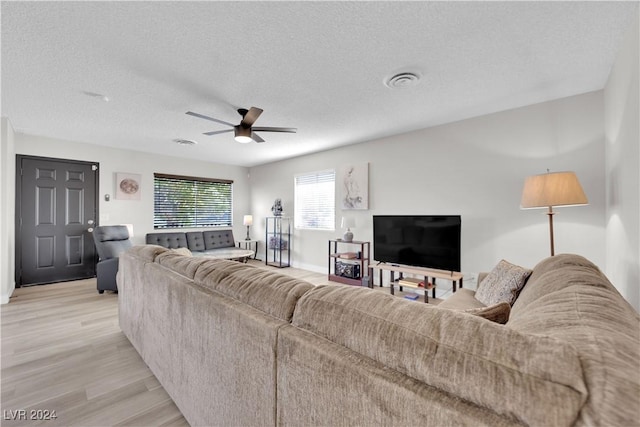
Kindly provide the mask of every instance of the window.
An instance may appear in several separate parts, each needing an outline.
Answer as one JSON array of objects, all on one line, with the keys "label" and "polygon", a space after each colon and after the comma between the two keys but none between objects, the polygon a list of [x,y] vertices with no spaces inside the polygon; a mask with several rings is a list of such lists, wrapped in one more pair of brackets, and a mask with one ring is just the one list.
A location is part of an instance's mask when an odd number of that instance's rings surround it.
[{"label": "window", "polygon": [[295,227],[306,229],[335,230],[335,171],[330,171],[326,171],[303,174],[295,176]]},{"label": "window", "polygon": [[154,229],[173,228],[232,226],[232,187],[233,181],[216,179],[201,178],[159,174],[154,174]]}]

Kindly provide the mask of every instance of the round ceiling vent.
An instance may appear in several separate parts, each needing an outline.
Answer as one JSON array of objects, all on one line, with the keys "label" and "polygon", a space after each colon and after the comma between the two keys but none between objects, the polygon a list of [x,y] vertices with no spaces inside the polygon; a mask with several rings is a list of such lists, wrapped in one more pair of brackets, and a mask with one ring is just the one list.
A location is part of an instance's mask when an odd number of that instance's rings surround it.
[{"label": "round ceiling vent", "polygon": [[197,144],[197,142],[193,140],[181,139],[175,139],[172,141],[180,145],[192,146]]},{"label": "round ceiling vent", "polygon": [[393,75],[392,77],[385,79],[385,85],[391,88],[403,88],[416,85],[420,79],[420,75],[416,73],[410,72],[403,72]]}]

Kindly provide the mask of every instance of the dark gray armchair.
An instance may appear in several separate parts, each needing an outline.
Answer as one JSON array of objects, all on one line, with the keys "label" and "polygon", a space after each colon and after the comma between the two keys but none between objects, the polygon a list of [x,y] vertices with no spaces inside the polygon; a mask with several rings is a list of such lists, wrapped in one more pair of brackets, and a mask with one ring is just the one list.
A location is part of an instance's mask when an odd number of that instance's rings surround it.
[{"label": "dark gray armchair", "polygon": [[101,295],[106,290],[117,291],[116,277],[119,263],[118,256],[132,246],[127,227],[122,225],[115,225],[113,226],[99,226],[95,228],[93,235],[95,244],[99,258],[97,265],[97,290]]}]

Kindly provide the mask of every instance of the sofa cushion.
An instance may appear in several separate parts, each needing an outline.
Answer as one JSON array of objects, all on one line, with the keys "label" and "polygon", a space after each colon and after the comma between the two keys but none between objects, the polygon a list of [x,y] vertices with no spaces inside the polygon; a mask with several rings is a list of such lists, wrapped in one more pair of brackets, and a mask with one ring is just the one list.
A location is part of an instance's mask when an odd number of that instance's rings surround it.
[{"label": "sofa cushion", "polygon": [[310,283],[276,272],[233,261],[214,259],[209,259],[204,263],[200,265],[194,279],[195,283],[206,288],[214,290],[224,295],[245,303],[259,310],[279,319],[290,321],[297,301],[304,293],[314,287]]},{"label": "sofa cushion", "polygon": [[489,306],[477,308],[473,308],[462,310],[465,313],[472,314],[492,321],[500,324],[504,324],[508,321],[511,307],[510,303],[504,302],[503,302]]},{"label": "sofa cushion", "polygon": [[476,315],[501,324],[506,323],[509,317],[510,309],[510,304],[506,303],[500,303],[489,306],[483,304],[474,297],[475,292],[466,288],[462,288],[436,306],[440,308],[445,308],[464,312]]},{"label": "sofa cushion", "polygon": [[183,255],[184,251],[188,251],[187,247],[179,249],[173,249],[156,256],[156,262],[174,271],[179,274],[188,278],[193,279],[199,267],[207,261],[207,259]]},{"label": "sofa cushion", "polygon": [[229,247],[235,247],[235,243],[232,230],[215,230],[213,231],[204,231],[203,235],[205,247],[206,250]]},{"label": "sofa cushion", "polygon": [[493,305],[502,302],[506,302],[512,305],[518,296],[519,293],[532,271],[528,269],[509,263],[505,260],[501,260],[487,276],[482,281],[479,285],[474,297],[482,303],[486,305]]},{"label": "sofa cushion", "polygon": [[188,243],[187,241],[186,234],[181,232],[169,232],[165,233],[148,233],[146,236],[146,243],[149,244],[158,245],[167,248],[173,249],[183,247],[188,247]]},{"label": "sofa cushion", "polygon": [[196,232],[187,232],[186,235],[187,240],[188,248],[193,251],[203,251],[206,249],[205,245],[203,232],[200,231]]},{"label": "sofa cushion", "polygon": [[538,335],[524,334],[478,317],[426,304],[417,304],[369,289],[340,286],[319,286],[305,293],[298,302],[293,319],[293,325],[325,338],[415,379],[528,425],[571,425],[587,398],[580,360],[574,348],[560,340]]},{"label": "sofa cushion", "polygon": [[476,308],[482,308],[487,306],[482,303],[475,298],[475,292],[466,288],[460,288],[454,293],[446,299],[438,304],[438,307],[443,308],[455,309],[462,310]]},{"label": "sofa cushion", "polygon": [[164,247],[151,244],[146,245],[140,245],[134,246],[127,251],[127,253],[140,260],[150,262],[154,262],[155,258],[159,255],[163,253],[168,251],[168,249]]},{"label": "sofa cushion", "polygon": [[192,256],[192,252],[188,249],[190,248],[175,248],[177,249],[172,249],[170,250],[172,254],[173,253],[178,254],[184,256]]}]

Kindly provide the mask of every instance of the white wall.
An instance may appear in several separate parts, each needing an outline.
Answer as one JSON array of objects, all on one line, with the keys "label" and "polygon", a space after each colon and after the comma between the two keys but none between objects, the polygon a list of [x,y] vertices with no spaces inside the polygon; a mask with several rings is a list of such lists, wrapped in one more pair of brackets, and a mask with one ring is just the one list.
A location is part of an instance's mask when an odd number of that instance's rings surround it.
[{"label": "white wall", "polygon": [[618,54],[604,91],[605,105],[605,126],[607,153],[606,160],[606,198],[607,202],[606,219],[606,272],[608,277],[626,299],[639,311],[640,307],[640,147],[639,75],[638,71],[639,55],[639,19],[636,15]]},{"label": "white wall", "polygon": [[[16,134],[16,154],[30,155],[97,162],[100,164],[99,210],[100,214],[99,225],[124,224],[134,224],[134,244],[144,244],[146,233],[153,232],[153,172],[179,175],[228,179],[233,180],[234,203],[233,228],[237,239],[246,234],[246,230],[242,224],[242,219],[249,209],[248,168],[208,162],[190,160],[139,152],[116,149],[90,144],[73,142],[28,135]],[[115,200],[115,176],[116,172],[136,173],[142,175],[141,190],[141,200]],[[104,198],[105,193],[111,195],[108,203]]]},{"label": "white wall", "polygon": [[[251,203],[256,225],[252,231],[264,240],[264,217],[270,215],[270,208],[275,198],[282,198],[285,212],[293,216],[294,185],[293,176],[298,173],[329,169],[339,169],[342,165],[355,162],[369,162],[369,210],[347,212],[356,218],[355,240],[372,240],[372,214],[462,214],[462,269],[466,274],[489,270],[502,258],[531,268],[549,254],[548,222],[543,210],[519,210],[523,182],[526,176],[551,171],[571,170],[576,172],[589,199],[589,206],[560,208],[555,216],[556,253],[570,252],[584,255],[604,269],[605,215],[603,93],[599,91],[422,130],[261,166],[251,168]],[[342,229],[332,232],[295,230],[292,259],[294,266],[325,272],[327,267],[327,239],[342,236]],[[343,213],[338,206],[336,215],[339,221]]]},{"label": "white wall", "polygon": [[15,165],[14,132],[8,118],[1,118],[0,142],[0,304],[5,304],[9,302],[9,298],[15,288],[14,269],[15,262],[14,239],[15,203]]},{"label": "white wall", "polygon": [[[100,163],[99,181],[99,225],[133,224],[134,235],[133,240],[134,244],[145,244],[145,234],[153,231],[153,172],[179,175],[228,179],[234,181],[233,188],[234,203],[233,208],[233,230],[237,240],[243,239],[247,230],[242,224],[243,215],[248,213],[250,204],[248,174],[247,168],[210,162],[189,160],[126,150],[114,149],[96,145],[21,134],[15,134],[15,154],[87,161]],[[115,172],[137,173],[142,175],[141,190],[141,200],[115,200]],[[15,252],[13,235],[14,224],[12,220],[7,222],[11,239],[10,253]],[[15,171],[8,171],[12,181],[10,187],[13,192],[15,184],[14,177]],[[4,167],[15,162],[14,155],[10,162],[1,161]],[[13,260],[10,266],[12,279],[14,274]],[[110,194],[110,201],[105,201],[104,194]],[[9,205],[14,206],[14,199]]]}]

